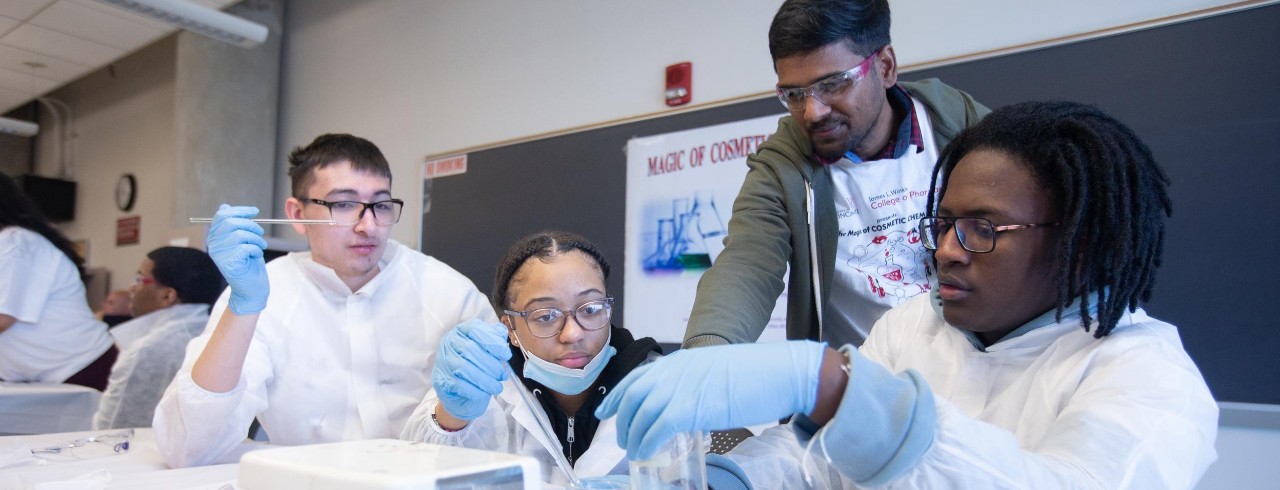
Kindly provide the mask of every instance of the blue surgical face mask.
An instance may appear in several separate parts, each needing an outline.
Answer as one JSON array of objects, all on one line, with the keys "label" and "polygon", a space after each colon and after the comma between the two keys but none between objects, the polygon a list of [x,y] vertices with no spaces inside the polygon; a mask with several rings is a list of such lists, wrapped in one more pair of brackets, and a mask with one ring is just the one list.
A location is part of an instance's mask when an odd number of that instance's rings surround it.
[{"label": "blue surgical face mask", "polygon": [[[616,349],[608,343],[611,338],[611,329],[605,347],[590,361],[581,369],[570,368],[544,360],[526,350],[522,345],[518,346],[526,359],[523,370],[524,377],[535,380],[551,389],[563,394],[573,395],[581,393],[587,389],[593,384],[609,361],[616,353]],[[612,328],[607,325],[603,328]]]}]

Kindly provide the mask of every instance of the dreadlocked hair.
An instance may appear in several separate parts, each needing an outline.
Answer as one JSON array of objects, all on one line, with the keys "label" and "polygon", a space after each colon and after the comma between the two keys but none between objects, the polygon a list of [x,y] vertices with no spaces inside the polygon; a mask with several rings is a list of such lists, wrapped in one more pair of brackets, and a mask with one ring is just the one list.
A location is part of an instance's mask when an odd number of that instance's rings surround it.
[{"label": "dreadlocked hair", "polygon": [[1153,158],[1150,150],[1129,127],[1094,107],[1074,102],[1055,101],[1019,103],[995,110],[978,124],[962,132],[943,151],[934,170],[927,207],[932,215],[945,193],[950,173],[964,156],[976,150],[993,150],[1007,153],[1025,164],[1059,209],[1062,237],[1056,254],[1058,266],[1056,282],[1058,291],[1057,318],[1060,322],[1064,309],[1079,297],[1081,321],[1086,332],[1092,324],[1087,295],[1096,294],[1097,320],[1096,339],[1109,334],[1127,309],[1132,312],[1151,297],[1156,271],[1161,264],[1165,231],[1164,218],[1171,216],[1172,204],[1168,194],[1169,178]]},{"label": "dreadlocked hair", "polygon": [[502,316],[503,310],[510,305],[511,286],[515,279],[515,274],[523,264],[531,258],[536,258],[545,262],[552,258],[575,250],[583,253],[594,260],[604,279],[609,277],[610,267],[607,261],[595,245],[582,236],[569,232],[553,230],[544,230],[524,237],[516,241],[506,252],[496,268],[493,289],[490,299],[497,313]]}]

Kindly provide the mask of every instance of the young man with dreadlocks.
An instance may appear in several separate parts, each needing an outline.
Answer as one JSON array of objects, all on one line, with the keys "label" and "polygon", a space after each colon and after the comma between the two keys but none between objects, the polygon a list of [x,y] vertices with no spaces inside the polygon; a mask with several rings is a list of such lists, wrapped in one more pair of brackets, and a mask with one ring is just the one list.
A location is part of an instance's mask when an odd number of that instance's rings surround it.
[{"label": "young man with dreadlocks", "polygon": [[936,190],[919,225],[920,238],[932,253],[938,287],[887,312],[861,348],[835,350],[815,342],[722,346],[679,352],[632,374],[615,388],[597,414],[616,415],[620,442],[633,458],[644,458],[673,432],[747,426],[795,413],[794,422],[743,442],[725,458],[709,457],[708,477],[715,488],[785,488],[804,478],[821,488],[880,486],[911,488],[1192,488],[1215,458],[1217,407],[1200,373],[1182,347],[1175,326],[1150,317],[1138,305],[1150,297],[1162,250],[1164,219],[1171,212],[1167,177],[1135,134],[1123,124],[1092,107],[1066,102],[1022,103],[997,110],[960,135],[943,151],[933,176]]}]

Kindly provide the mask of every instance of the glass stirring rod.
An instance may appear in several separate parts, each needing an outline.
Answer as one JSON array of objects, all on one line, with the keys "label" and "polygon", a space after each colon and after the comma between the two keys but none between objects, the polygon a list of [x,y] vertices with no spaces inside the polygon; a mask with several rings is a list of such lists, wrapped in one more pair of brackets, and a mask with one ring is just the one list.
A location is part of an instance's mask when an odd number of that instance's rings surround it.
[{"label": "glass stirring rod", "polygon": [[[265,218],[254,218],[249,220],[256,223],[273,224],[327,224],[332,225],[336,223],[330,219],[287,219]],[[190,223],[212,223],[213,218],[201,218],[193,217],[188,219]]]}]

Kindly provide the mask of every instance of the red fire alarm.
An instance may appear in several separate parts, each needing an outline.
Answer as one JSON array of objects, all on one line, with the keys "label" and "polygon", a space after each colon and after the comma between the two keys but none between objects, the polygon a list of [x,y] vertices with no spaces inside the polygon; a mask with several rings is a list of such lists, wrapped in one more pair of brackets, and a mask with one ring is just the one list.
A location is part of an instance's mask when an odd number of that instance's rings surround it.
[{"label": "red fire alarm", "polygon": [[666,105],[671,106],[676,106],[687,104],[691,99],[691,73],[692,67],[690,62],[683,62],[668,66],[666,69],[666,86],[665,97]]}]

